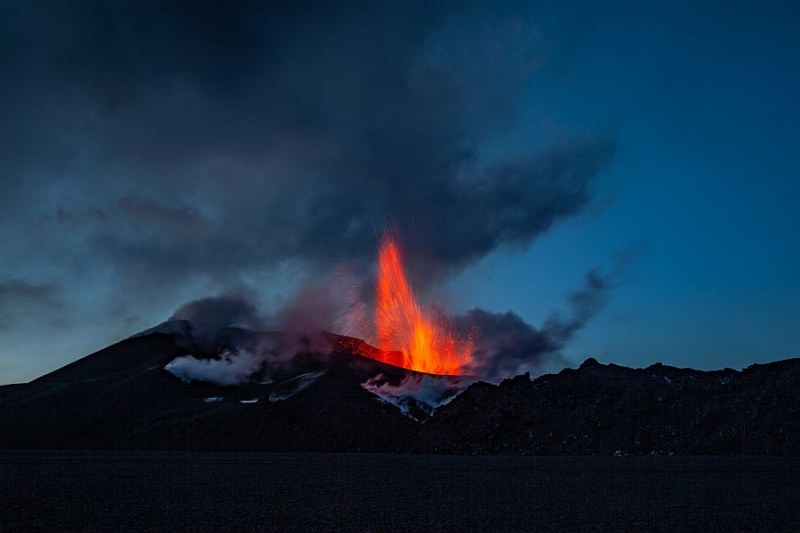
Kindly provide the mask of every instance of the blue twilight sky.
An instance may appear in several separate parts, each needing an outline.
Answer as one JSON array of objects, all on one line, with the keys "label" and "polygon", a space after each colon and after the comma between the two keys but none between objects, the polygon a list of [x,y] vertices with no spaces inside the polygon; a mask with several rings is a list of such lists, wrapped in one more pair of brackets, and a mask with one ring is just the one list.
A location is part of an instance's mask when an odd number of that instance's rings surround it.
[{"label": "blue twilight sky", "polygon": [[[736,367],[798,354],[800,337],[800,161],[796,156],[800,141],[795,130],[800,113],[800,37],[797,8],[779,3],[735,3],[701,9],[673,3],[657,9],[625,8],[599,13],[594,26],[570,59],[569,66],[534,88],[531,107],[560,125],[605,127],[615,132],[619,147],[612,167],[599,188],[609,200],[601,212],[569,221],[542,238],[527,252],[489,258],[468,277],[484,305],[502,310],[504,302],[518,300],[513,309],[535,321],[563,292],[581,276],[580,265],[600,264],[616,250],[635,245],[639,252],[606,307],[565,351],[577,361],[590,352],[605,360],[640,366],[654,360],[700,368]],[[518,285],[508,284],[509,279],[526,280]]]},{"label": "blue twilight sky", "polygon": [[[574,318],[575,329],[560,349],[569,364],[593,355],[603,361],[643,367],[654,362],[702,368],[734,367],[800,355],[800,143],[795,129],[800,117],[800,8],[790,2],[595,2],[315,3],[119,2],[115,4],[0,1],[0,105],[5,118],[0,126],[0,240],[4,252],[0,279],[0,384],[27,380],[167,318],[184,302],[208,296],[233,295],[257,305],[267,327],[298,291],[346,262],[353,277],[368,286],[377,233],[388,224],[402,236],[415,283],[426,299],[447,301],[456,313],[479,307],[495,314],[511,310],[534,329],[544,328],[555,311]],[[573,304],[587,282],[594,268],[604,282],[585,309]]]}]

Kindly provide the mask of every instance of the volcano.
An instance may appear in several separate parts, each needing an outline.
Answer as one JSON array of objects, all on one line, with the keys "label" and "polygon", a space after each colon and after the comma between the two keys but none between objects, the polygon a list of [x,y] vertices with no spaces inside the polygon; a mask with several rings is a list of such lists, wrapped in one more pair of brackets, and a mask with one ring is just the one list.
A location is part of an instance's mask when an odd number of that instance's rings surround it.
[{"label": "volcano", "polygon": [[[78,360],[28,383],[0,387],[0,449],[131,449],[158,450],[404,452],[523,454],[800,454],[800,358],[732,370],[705,372],[656,364],[641,370],[587,360],[580,368],[532,379],[526,374],[494,385],[469,377],[430,375],[385,363],[395,357],[354,338],[324,333],[314,338],[228,327],[208,335],[188,321],[172,320]],[[235,366],[237,359],[266,346],[274,348],[278,363],[254,370],[245,378],[222,384],[180,365],[190,363],[201,369]]]},{"label": "volcano", "polygon": [[361,386],[368,380],[378,378],[381,384],[398,383],[416,373],[363,356],[378,351],[360,340],[328,334],[323,337],[329,348],[324,351],[304,349],[309,339],[291,340],[298,351],[292,354],[291,364],[281,365],[267,380],[252,379],[231,386],[181,378],[166,369],[175,360],[191,355],[204,364],[220,361],[219,355],[260,345],[288,342],[284,334],[229,328],[201,336],[188,321],[170,321],[85,357],[26,384],[0,387],[0,446],[6,448],[129,448],[138,449],[387,451],[407,448],[413,431],[413,418]]}]

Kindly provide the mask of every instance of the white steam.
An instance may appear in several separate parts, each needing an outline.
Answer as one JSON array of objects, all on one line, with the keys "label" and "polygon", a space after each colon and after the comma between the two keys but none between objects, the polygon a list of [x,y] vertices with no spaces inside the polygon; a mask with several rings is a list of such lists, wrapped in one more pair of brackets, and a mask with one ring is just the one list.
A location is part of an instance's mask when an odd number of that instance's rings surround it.
[{"label": "white steam", "polygon": [[225,352],[217,359],[199,359],[191,355],[178,357],[163,368],[185,382],[197,381],[226,386],[239,384],[243,383],[262,368],[265,362],[264,355],[246,350],[240,350],[236,352]]}]

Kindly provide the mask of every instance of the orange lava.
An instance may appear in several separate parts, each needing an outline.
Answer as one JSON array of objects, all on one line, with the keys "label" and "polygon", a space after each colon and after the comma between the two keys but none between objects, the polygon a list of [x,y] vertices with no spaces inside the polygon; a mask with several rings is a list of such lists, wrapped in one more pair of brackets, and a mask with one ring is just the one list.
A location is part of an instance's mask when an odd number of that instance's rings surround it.
[{"label": "orange lava", "polygon": [[[464,373],[472,358],[472,343],[470,339],[458,339],[452,327],[441,314],[432,316],[422,309],[416,299],[403,267],[401,254],[397,244],[391,236],[384,235],[379,250],[374,323],[377,346],[388,354],[386,362],[412,370],[434,374],[455,375]],[[391,352],[402,353],[402,363],[396,355],[388,360]]]}]

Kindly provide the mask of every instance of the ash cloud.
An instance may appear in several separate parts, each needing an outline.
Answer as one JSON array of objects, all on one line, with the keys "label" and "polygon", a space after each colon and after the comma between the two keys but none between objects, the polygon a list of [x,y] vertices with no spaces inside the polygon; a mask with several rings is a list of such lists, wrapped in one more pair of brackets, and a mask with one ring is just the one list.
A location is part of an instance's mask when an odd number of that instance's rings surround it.
[{"label": "ash cloud", "polygon": [[609,291],[612,286],[610,278],[603,276],[598,269],[593,269],[586,274],[583,287],[569,295],[568,299],[571,310],[571,314],[565,319],[559,313],[555,313],[544,323],[543,330],[554,344],[561,346],[568,342],[606,303]]},{"label": "ash cloud", "polygon": [[[377,232],[390,221],[404,237],[426,277],[450,273],[504,245],[526,245],[557,222],[581,212],[592,199],[592,183],[613,156],[613,143],[607,138],[560,139],[551,146],[535,142],[517,152],[497,154],[485,149],[485,144],[514,130],[514,116],[539,65],[546,60],[547,42],[525,13],[470,1],[457,4],[352,2],[345,8],[322,2],[271,3],[235,2],[49,2],[6,4],[1,8],[4,69],[10,82],[4,88],[4,137],[19,140],[2,162],[13,183],[2,203],[13,212],[22,207],[35,215],[52,253],[68,256],[64,268],[78,270],[89,254],[112,272],[111,281],[127,292],[130,279],[148,278],[154,291],[192,277],[216,280],[220,286],[253,272],[294,261],[316,269],[343,258],[367,264],[374,250]],[[36,197],[43,188],[52,191],[46,198]]]},{"label": "ash cloud", "polygon": [[[557,39],[537,24],[535,15],[511,3],[351,2],[300,2],[124,1],[112,3],[41,1],[0,3],[0,113],[1,158],[0,234],[7,260],[0,267],[0,278],[19,277],[19,272],[42,272],[41,279],[21,279],[25,283],[45,283],[66,295],[61,313],[80,308],[82,330],[68,335],[92,337],[98,346],[114,340],[107,331],[124,336],[152,325],[182,301],[243,286],[265,301],[348,260],[363,286],[372,264],[378,234],[389,225],[403,238],[414,284],[420,290],[502,247],[525,247],[557,223],[581,213],[592,203],[594,184],[615,155],[613,138],[580,132],[546,141],[530,138],[535,127],[526,124],[532,85],[557,41],[579,39],[560,30],[580,27],[569,20],[560,26]],[[209,309],[184,309],[204,315],[215,328],[219,325]],[[37,309],[21,306],[18,311],[34,317]],[[328,315],[313,321],[328,324]]]},{"label": "ash cloud", "polygon": [[226,327],[243,327],[258,330],[263,324],[263,320],[260,316],[255,303],[245,296],[232,294],[203,298],[191,301],[178,308],[170,319],[175,320],[186,320],[190,322],[196,327],[204,331],[214,333]]},{"label": "ash cloud", "polygon": [[456,319],[456,324],[464,336],[474,330],[476,340],[470,372],[492,380],[511,376],[524,372],[534,372],[560,358],[560,351],[605,305],[610,291],[621,274],[622,261],[617,264],[609,274],[594,268],[585,275],[583,286],[568,296],[569,313],[554,312],[540,328],[533,327],[513,312],[494,313],[481,309],[474,309]]}]

